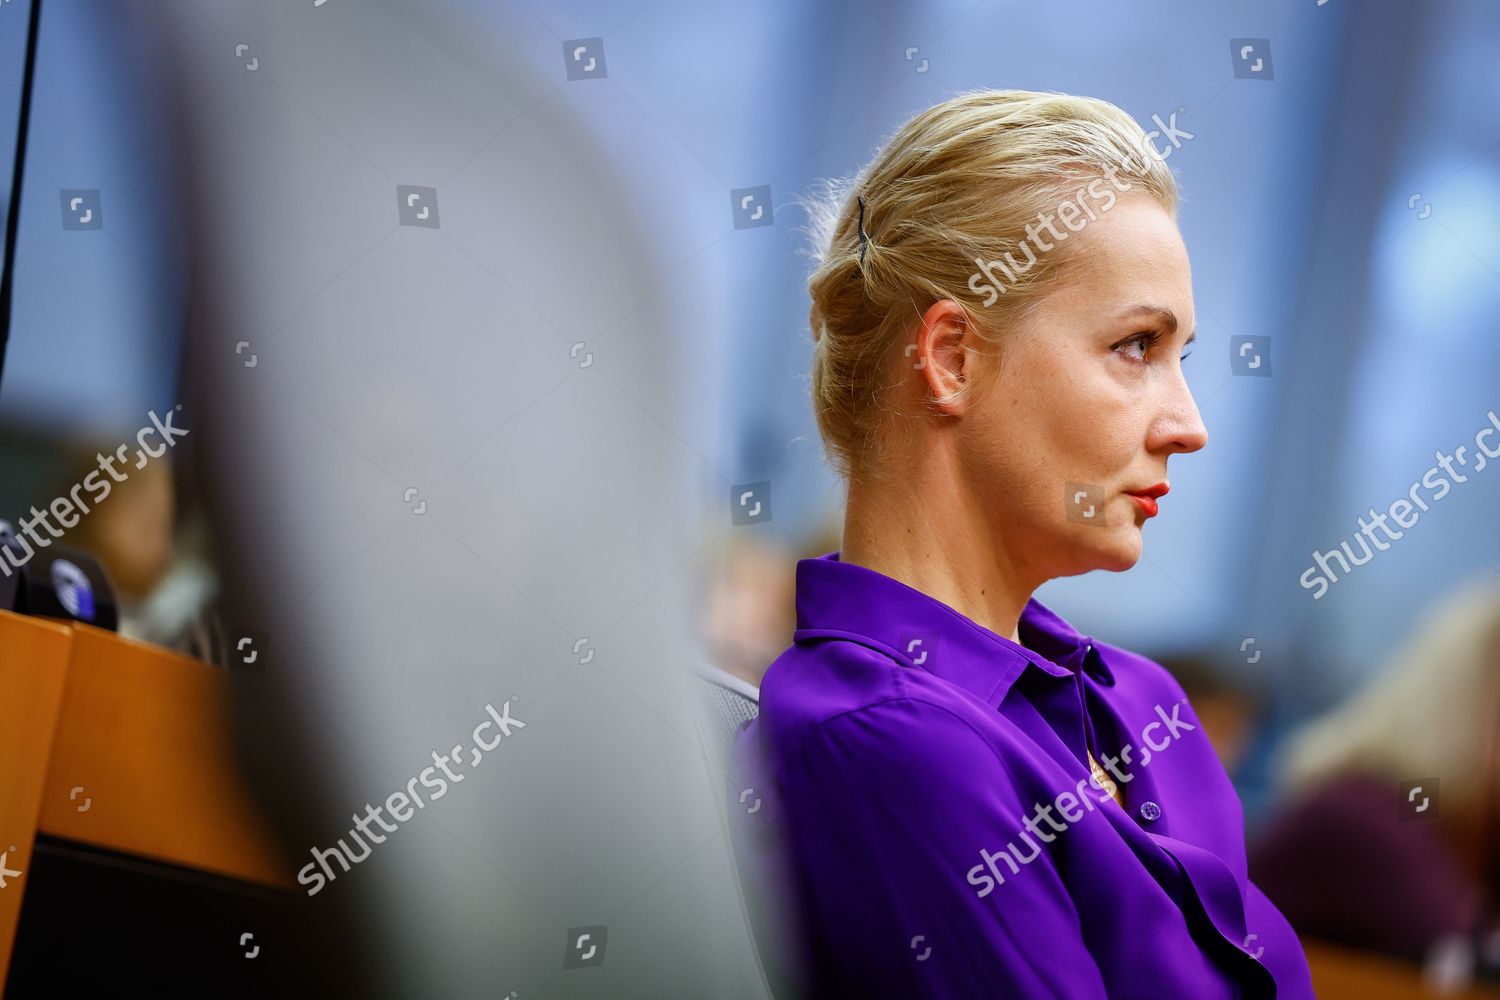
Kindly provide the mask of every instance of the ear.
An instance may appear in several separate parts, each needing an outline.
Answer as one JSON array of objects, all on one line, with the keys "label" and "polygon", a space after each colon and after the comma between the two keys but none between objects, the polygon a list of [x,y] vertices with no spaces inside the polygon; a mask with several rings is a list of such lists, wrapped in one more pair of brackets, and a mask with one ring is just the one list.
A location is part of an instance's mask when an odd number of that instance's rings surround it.
[{"label": "ear", "polygon": [[973,339],[972,329],[964,310],[953,299],[941,299],[931,305],[922,316],[915,333],[915,350],[907,349],[908,357],[925,382],[932,404],[949,413],[960,413],[964,403],[951,401],[951,397],[966,385],[972,373],[969,357]]}]

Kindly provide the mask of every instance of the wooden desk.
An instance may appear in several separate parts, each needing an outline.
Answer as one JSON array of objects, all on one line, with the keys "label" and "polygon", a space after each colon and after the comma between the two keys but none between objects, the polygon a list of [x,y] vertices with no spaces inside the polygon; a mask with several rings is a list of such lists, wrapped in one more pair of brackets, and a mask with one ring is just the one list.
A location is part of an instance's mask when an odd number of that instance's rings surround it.
[{"label": "wooden desk", "polygon": [[1310,965],[1315,992],[1319,1000],[1500,1000],[1500,989],[1487,985],[1479,985],[1454,993],[1438,993],[1423,984],[1419,970],[1409,963],[1374,953],[1332,944],[1304,939],[1303,943]]},{"label": "wooden desk", "polygon": [[0,988],[8,968],[47,780],[50,753],[64,691],[72,634],[67,627],[0,611],[0,852],[5,852],[4,867],[22,874],[6,878],[0,893]]},{"label": "wooden desk", "polygon": [[[73,625],[67,682],[56,729],[40,821],[44,833],[266,885],[292,887],[288,867],[271,848],[272,838],[239,774],[230,739],[227,671],[86,625]],[[85,793],[92,801],[86,810],[80,807]],[[72,789],[81,786],[85,791],[74,799]]]},{"label": "wooden desk", "polygon": [[0,611],[0,851],[7,851],[6,868],[22,872],[0,890],[0,988],[9,966],[31,855],[37,833],[269,887],[294,889],[290,865],[279,856],[268,826],[244,784],[231,746],[228,674],[222,669],[82,624],[51,622]]}]

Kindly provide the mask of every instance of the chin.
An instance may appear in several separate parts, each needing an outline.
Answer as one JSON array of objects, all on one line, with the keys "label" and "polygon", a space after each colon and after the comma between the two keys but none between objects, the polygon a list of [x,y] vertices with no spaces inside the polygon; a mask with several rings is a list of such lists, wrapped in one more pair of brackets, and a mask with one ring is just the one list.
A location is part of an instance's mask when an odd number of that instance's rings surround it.
[{"label": "chin", "polygon": [[1122,572],[1133,568],[1139,560],[1143,549],[1143,540],[1141,531],[1136,526],[1131,526],[1127,529],[1113,531],[1106,537],[1091,547],[1091,569],[1099,569],[1112,572]]},{"label": "chin", "polygon": [[1121,572],[1132,568],[1140,559],[1143,549],[1143,535],[1138,527],[1132,526],[1125,532],[1121,532],[1121,537],[1116,545],[1110,550],[1111,562],[1103,568],[1111,571]]},{"label": "chin", "polygon": [[1102,538],[1096,536],[1097,529],[1087,529],[1087,535],[1072,537],[1073,546],[1068,559],[1069,568],[1057,576],[1075,576],[1098,570],[1121,572],[1131,569],[1139,560],[1142,552],[1142,536],[1138,528],[1132,528],[1112,530]]}]

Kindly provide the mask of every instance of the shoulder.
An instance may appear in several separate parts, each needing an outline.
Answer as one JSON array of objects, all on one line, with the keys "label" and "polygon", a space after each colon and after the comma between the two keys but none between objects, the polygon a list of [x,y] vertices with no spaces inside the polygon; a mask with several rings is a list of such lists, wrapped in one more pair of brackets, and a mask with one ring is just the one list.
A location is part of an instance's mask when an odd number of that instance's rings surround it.
[{"label": "shoulder", "polygon": [[773,662],[762,680],[759,717],[755,724],[767,746],[783,764],[831,764],[843,759],[874,765],[883,762],[921,768],[930,764],[951,773],[965,761],[996,761],[1005,756],[1015,737],[1011,723],[966,691],[919,668],[906,666],[879,650],[855,641],[835,639],[792,646]]},{"label": "shoulder", "polygon": [[[840,639],[777,661],[763,680],[762,712],[741,738],[739,785],[765,797],[768,815],[786,823],[787,834],[802,845],[836,845],[842,857],[855,848],[872,857],[887,858],[876,866],[898,878],[922,880],[973,866],[969,854],[997,831],[1019,828],[1033,804],[1055,797],[1057,773],[1015,723],[961,689],[917,667],[906,666],[874,649]],[[1038,891],[1053,885],[1045,880],[1031,880]]]}]

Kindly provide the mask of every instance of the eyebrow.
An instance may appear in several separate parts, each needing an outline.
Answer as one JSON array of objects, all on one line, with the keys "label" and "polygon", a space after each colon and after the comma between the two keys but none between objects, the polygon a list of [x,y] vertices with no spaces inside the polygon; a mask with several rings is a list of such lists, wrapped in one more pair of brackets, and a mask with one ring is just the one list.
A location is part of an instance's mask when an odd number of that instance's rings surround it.
[{"label": "eyebrow", "polygon": [[[1125,309],[1115,314],[1115,319],[1123,319],[1141,315],[1153,316],[1161,321],[1169,334],[1175,333],[1178,327],[1178,320],[1176,314],[1168,307],[1146,304],[1140,304]],[[1186,345],[1195,342],[1197,334],[1195,329],[1183,344]]]}]

